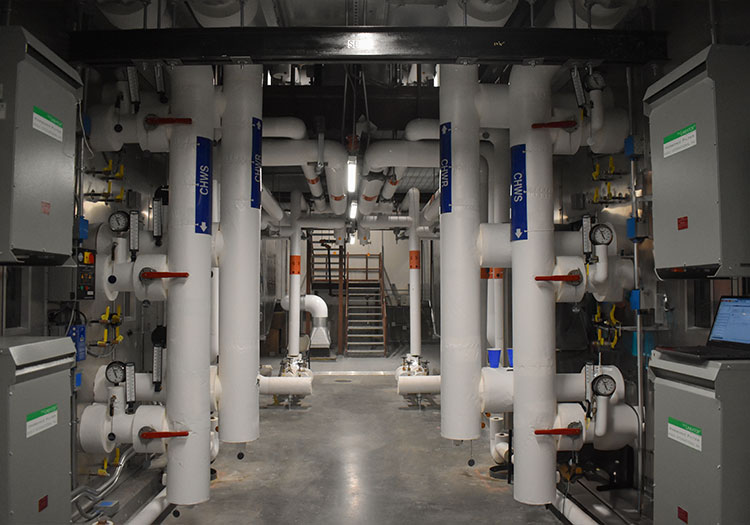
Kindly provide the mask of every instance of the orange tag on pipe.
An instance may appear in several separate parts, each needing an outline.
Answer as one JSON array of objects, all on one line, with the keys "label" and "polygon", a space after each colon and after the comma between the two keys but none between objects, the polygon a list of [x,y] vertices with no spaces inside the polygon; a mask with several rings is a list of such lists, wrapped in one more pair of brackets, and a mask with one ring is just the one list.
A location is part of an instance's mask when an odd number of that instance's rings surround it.
[{"label": "orange tag on pipe", "polygon": [[488,268],[480,268],[480,279],[489,279],[490,277],[490,269]]},{"label": "orange tag on pipe", "polygon": [[490,279],[503,279],[504,277],[504,269],[502,268],[491,268],[490,271]]},{"label": "orange tag on pipe", "polygon": [[420,269],[421,265],[420,260],[420,250],[410,250],[409,253],[409,265],[410,269]]},{"label": "orange tag on pipe", "polygon": [[291,274],[297,275],[301,274],[301,255],[290,255],[290,269],[289,273]]}]

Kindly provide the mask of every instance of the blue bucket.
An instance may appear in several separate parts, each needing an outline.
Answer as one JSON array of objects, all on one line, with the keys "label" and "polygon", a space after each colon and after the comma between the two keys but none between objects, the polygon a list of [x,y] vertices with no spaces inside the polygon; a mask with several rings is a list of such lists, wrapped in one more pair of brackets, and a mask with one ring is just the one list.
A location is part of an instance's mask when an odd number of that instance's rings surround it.
[{"label": "blue bucket", "polygon": [[500,364],[501,357],[502,351],[501,349],[488,349],[488,360],[490,368],[499,368]]}]

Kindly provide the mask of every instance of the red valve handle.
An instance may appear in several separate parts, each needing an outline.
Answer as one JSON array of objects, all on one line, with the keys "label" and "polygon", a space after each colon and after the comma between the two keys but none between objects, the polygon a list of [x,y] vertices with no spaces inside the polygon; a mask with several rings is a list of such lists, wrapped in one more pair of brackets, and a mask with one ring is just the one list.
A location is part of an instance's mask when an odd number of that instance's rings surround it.
[{"label": "red valve handle", "polygon": [[142,440],[155,439],[167,438],[178,437],[187,437],[190,433],[187,431],[144,431],[139,434],[139,436]]},{"label": "red valve handle", "polygon": [[566,128],[572,128],[576,126],[577,122],[573,120],[567,120],[563,121],[557,121],[541,123],[532,123],[532,129],[540,129],[551,128],[555,129]]},{"label": "red valve handle", "polygon": [[139,276],[141,280],[152,279],[175,278],[185,278],[189,277],[189,272],[169,272],[147,271],[142,271]]},{"label": "red valve handle", "polygon": [[553,435],[576,436],[581,434],[581,428],[558,428],[556,429],[538,429],[534,431],[535,435]]},{"label": "red valve handle", "polygon": [[192,124],[192,118],[163,117],[147,116],[144,120],[147,125],[156,126],[162,125],[177,124],[181,124],[188,125]]},{"label": "red valve handle", "polygon": [[544,281],[567,282],[581,282],[581,276],[576,274],[569,274],[567,275],[562,275],[540,276],[536,276],[535,279],[537,281]]}]

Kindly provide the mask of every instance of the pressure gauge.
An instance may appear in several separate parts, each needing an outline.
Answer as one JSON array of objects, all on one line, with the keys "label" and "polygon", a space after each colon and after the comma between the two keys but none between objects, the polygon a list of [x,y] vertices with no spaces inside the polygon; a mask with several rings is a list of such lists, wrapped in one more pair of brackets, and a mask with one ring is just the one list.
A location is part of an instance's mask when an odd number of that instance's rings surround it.
[{"label": "pressure gauge", "polygon": [[590,237],[591,240],[594,245],[609,245],[612,241],[614,236],[612,229],[608,225],[599,223],[595,225],[591,230]]},{"label": "pressure gauge", "polygon": [[110,215],[108,220],[110,228],[113,232],[117,233],[121,233],[127,231],[129,227],[130,223],[130,218],[128,213],[124,211],[116,211]]},{"label": "pressure gauge", "polygon": [[117,361],[113,361],[107,365],[105,372],[105,376],[108,381],[113,384],[116,385],[125,381],[126,379],[126,366],[123,362]]},{"label": "pressure gauge", "polygon": [[603,374],[598,376],[593,380],[592,387],[594,394],[597,396],[611,397],[615,392],[617,384],[615,380],[611,375]]}]

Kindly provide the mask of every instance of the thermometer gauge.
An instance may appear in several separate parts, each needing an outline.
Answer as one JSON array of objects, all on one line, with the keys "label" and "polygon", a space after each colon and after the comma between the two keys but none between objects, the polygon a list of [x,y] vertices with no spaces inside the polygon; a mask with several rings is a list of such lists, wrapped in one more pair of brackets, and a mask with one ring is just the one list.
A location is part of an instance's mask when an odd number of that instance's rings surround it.
[{"label": "thermometer gauge", "polygon": [[609,245],[612,241],[614,236],[612,229],[608,225],[604,224],[597,224],[591,229],[590,238],[594,245]]},{"label": "thermometer gauge", "polygon": [[116,233],[121,233],[127,231],[130,225],[130,218],[128,213],[124,211],[116,211],[110,215],[108,220],[110,229]]},{"label": "thermometer gauge", "polygon": [[616,388],[616,383],[615,379],[611,376],[606,374],[602,374],[595,378],[592,384],[592,388],[596,396],[603,396],[608,397],[612,396],[615,392]]},{"label": "thermometer gauge", "polygon": [[113,361],[107,365],[105,372],[105,376],[108,381],[115,385],[126,381],[126,366],[123,362],[117,361]]}]

